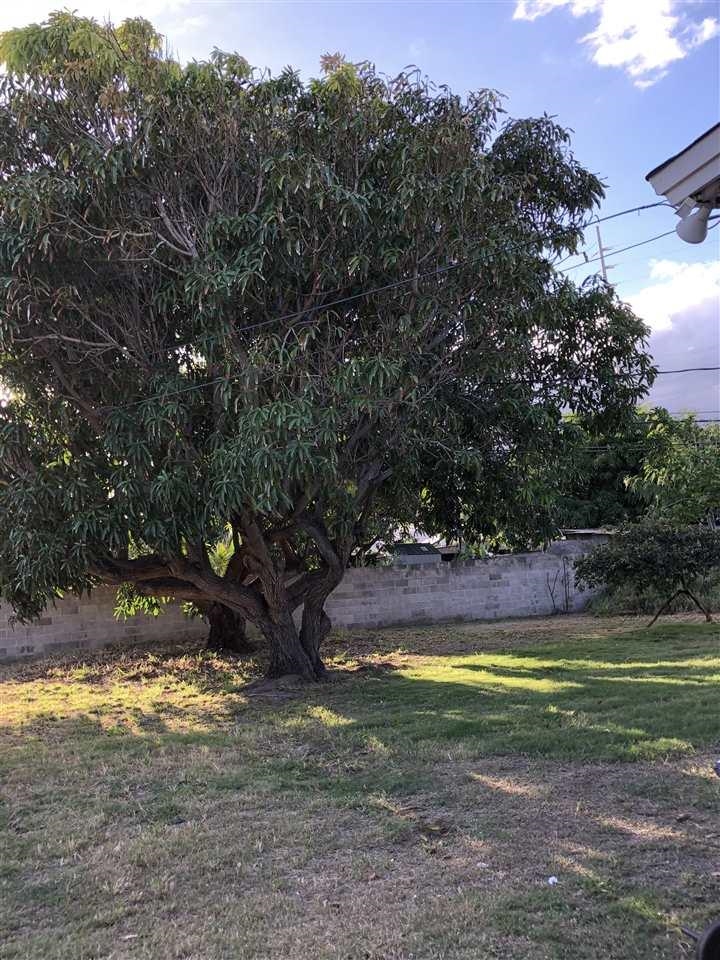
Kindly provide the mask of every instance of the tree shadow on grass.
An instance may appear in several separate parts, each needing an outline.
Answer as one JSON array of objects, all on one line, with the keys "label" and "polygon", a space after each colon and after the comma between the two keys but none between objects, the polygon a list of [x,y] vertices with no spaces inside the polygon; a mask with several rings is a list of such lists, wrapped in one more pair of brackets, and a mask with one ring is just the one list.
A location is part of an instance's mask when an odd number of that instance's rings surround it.
[{"label": "tree shadow on grass", "polygon": [[240,657],[234,654],[211,651],[201,642],[150,642],[145,644],[109,646],[99,650],[77,651],[58,656],[0,663],[0,684],[79,683],[91,686],[115,682],[144,683],[161,680],[166,682],[191,684],[206,692],[239,686],[262,675],[264,660],[262,654],[254,657]]},{"label": "tree shadow on grass", "polygon": [[[274,955],[297,958],[295,930],[285,891],[298,888],[298,867],[290,862],[294,851],[308,845],[308,832],[323,838],[300,871],[314,880],[303,896],[303,914],[323,909],[323,902],[342,903],[342,911],[327,922],[335,940],[378,920],[396,929],[407,920],[407,891],[430,911],[444,904],[437,940],[445,956],[455,956],[440,931],[461,931],[474,950],[457,956],[482,956],[486,935],[501,949],[515,935],[546,957],[675,957],[678,919],[700,928],[712,918],[718,885],[710,878],[715,854],[703,837],[714,822],[706,780],[677,764],[569,763],[507,750],[505,756],[449,757],[443,747],[456,738],[433,739],[430,754],[397,722],[396,705],[413,721],[443,728],[443,710],[472,723],[529,707],[527,691],[484,690],[470,699],[466,683],[416,680],[396,674],[370,677],[345,685],[345,709],[331,700],[340,685],[310,688],[307,702],[272,711],[252,705],[248,715],[264,728],[250,753],[242,739],[217,740],[219,729],[194,732],[199,754],[190,758],[169,723],[145,710],[151,729],[140,723],[122,733],[109,734],[99,718],[88,716],[49,722],[55,734],[46,743],[60,748],[54,773],[38,763],[8,831],[16,873],[5,877],[6,902],[16,917],[11,935],[18,940],[37,923],[54,930],[71,918],[76,927],[86,918],[82,904],[90,889],[113,932],[171,928],[178,918],[163,912],[163,873],[173,873],[172,901],[183,903],[186,929],[202,930],[221,923],[229,883],[247,906],[249,923],[257,923],[271,901],[281,924]],[[129,928],[111,918],[120,880],[141,891]],[[111,857],[58,858],[69,825],[91,852],[112,839]],[[424,920],[415,926],[413,953],[426,957],[433,931]],[[472,922],[461,921],[459,890],[472,898]],[[343,835],[328,837],[326,823],[343,810]],[[263,834],[251,831],[260,808],[266,818]],[[473,750],[479,745],[476,727],[464,740]],[[387,752],[361,751],[374,738]],[[236,872],[240,863],[253,864],[249,875]],[[64,751],[72,764],[63,778]],[[558,875],[558,886],[548,887],[548,876]],[[97,751],[81,752],[89,740]],[[353,944],[342,955],[358,955]]]},{"label": "tree shadow on grass", "polygon": [[659,643],[654,637],[639,645],[632,634],[591,644],[572,642],[522,650],[494,651],[413,667],[412,663],[388,676],[370,676],[333,699],[337,710],[360,728],[405,738],[412,743],[466,741],[467,749],[490,754],[519,752],[529,756],[631,760],[688,752],[704,745],[720,745],[720,659],[713,646],[714,634],[701,628],[686,647],[678,647],[679,633],[672,629],[659,637],[669,643]]},{"label": "tree shadow on grass", "polygon": [[[692,631],[692,650],[676,643],[687,625],[664,630],[659,644],[654,637],[638,644],[633,633],[592,644],[575,640],[527,649],[493,650],[407,668],[388,662],[333,675],[335,682],[293,691],[293,702],[246,701],[243,691],[253,673],[246,663],[198,652],[187,654],[170,645],[159,653],[146,650],[123,651],[118,658],[104,651],[95,662],[37,665],[15,678],[23,685],[35,680],[57,694],[58,682],[70,691],[76,682],[88,691],[87,716],[101,717],[104,729],[115,726],[173,736],[205,737],[231,723],[261,723],[273,716],[278,746],[285,740],[301,742],[304,736],[338,743],[341,750],[374,738],[391,752],[410,746],[455,743],[477,755],[520,754],[543,757],[630,760],[687,752],[704,745],[720,745],[719,668],[706,660],[715,653],[706,630]],[[43,722],[55,725],[73,706],[56,697]],[[110,697],[110,683],[128,690],[128,702]],[[41,703],[28,712],[41,721]],[[334,716],[317,714],[330,706]]]},{"label": "tree shadow on grass", "polygon": [[[244,847],[237,812],[271,811],[277,832],[294,823],[291,845],[304,844],[309,830],[322,834],[325,816],[338,809],[360,827],[346,866],[317,853],[314,874],[319,878],[312,909],[338,896],[340,874],[347,898],[336,932],[367,921],[367,916],[398,920],[404,908],[394,893],[411,877],[413,890],[430,908],[440,895],[451,905],[459,888],[473,891],[477,926],[502,937],[529,935],[543,957],[676,955],[678,917],[698,928],[710,920],[718,885],[711,878],[717,842],[707,839],[717,821],[718,795],[714,779],[690,769],[693,752],[720,741],[716,667],[706,633],[680,648],[678,633],[665,634],[668,643],[632,641],[632,636],[474,655],[350,672],[337,682],[306,687],[300,700],[288,703],[248,702],[242,697],[242,679],[223,660],[209,681],[192,658],[171,657],[135,671],[127,687],[152,697],[82,706],[90,687],[102,698],[109,673],[65,678],[70,687],[77,682],[79,710],[63,716],[64,706],[37,712],[29,727],[2,728],[14,772],[8,831],[18,868],[12,907],[22,916],[39,888],[25,886],[36,852],[50,837],[59,849],[71,821],[84,842],[101,846],[110,823],[128,846],[121,845],[96,878],[101,906],[110,902],[108,889],[125,870],[143,884],[154,868],[138,867],[125,851],[131,848],[142,861],[145,830],[169,858],[177,835],[202,836],[202,847],[216,851],[215,862],[253,862],[258,870],[240,892],[250,902],[259,883],[272,891],[273,902],[282,902],[281,882],[298,886],[281,855]],[[220,901],[216,884],[237,883],[236,874],[218,876],[207,867],[188,902],[199,930]],[[72,909],[71,896],[54,887],[48,927]],[[372,861],[373,884],[358,884],[357,857]],[[198,883],[194,851],[192,871],[173,873],[177,883]],[[175,682],[196,694],[211,691],[214,696],[180,701]],[[582,930],[591,931],[597,952],[585,950]],[[426,950],[428,930],[419,928],[418,956]],[[151,884],[148,894],[153,925],[158,914]],[[362,901],[365,921],[352,913],[353,900]],[[46,869],[59,869],[44,845]],[[168,679],[168,702],[162,701],[163,679]],[[546,878],[559,875],[558,887],[548,887]],[[36,679],[56,686],[57,675]]]}]

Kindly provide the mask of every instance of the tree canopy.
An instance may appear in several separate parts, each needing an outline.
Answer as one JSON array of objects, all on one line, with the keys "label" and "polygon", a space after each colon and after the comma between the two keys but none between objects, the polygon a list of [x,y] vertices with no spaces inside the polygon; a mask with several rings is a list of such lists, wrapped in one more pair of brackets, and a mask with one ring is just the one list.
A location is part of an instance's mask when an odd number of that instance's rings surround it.
[{"label": "tree canopy", "polygon": [[629,482],[630,489],[644,500],[651,515],[682,524],[703,523],[714,528],[720,526],[720,425],[698,423],[692,415],[676,421],[666,411],[658,410],[654,415],[648,435],[645,455],[639,469]]},{"label": "tree canopy", "polygon": [[648,505],[645,495],[629,481],[640,474],[652,445],[648,438],[659,412],[637,409],[620,426],[609,429],[594,429],[575,416],[568,417],[564,423],[566,442],[566,466],[556,506],[557,523],[562,528],[590,528],[613,527],[639,519],[646,513]]},{"label": "tree canopy", "polygon": [[[483,89],[462,97],[409,71],[388,79],[371,66],[325,57],[322,76],[305,83],[290,69],[275,77],[252,70],[241,56],[215,51],[207,62],[180,65],[161,55],[161,37],[142,19],[114,27],[60,12],[46,22],[1,35],[0,55],[7,67],[0,89],[0,376],[11,396],[0,414],[0,594],[24,618],[36,616],[59,591],[87,591],[100,582],[122,585],[127,610],[163,597],[223,606],[256,624],[271,645],[270,672],[321,676],[320,643],[329,626],[323,607],[359,541],[372,535],[382,493],[386,504],[409,504],[458,490],[503,505],[520,504],[528,536],[538,534],[533,515],[559,454],[558,428],[565,409],[610,424],[632,409],[654,376],[643,324],[600,279],[578,287],[553,264],[578,246],[584,226],[603,193],[601,182],[574,159],[567,132],[551,118],[508,120],[499,94]],[[231,559],[219,570],[210,556],[220,541],[233,545]],[[296,629],[292,614],[302,606],[302,625]]]}]

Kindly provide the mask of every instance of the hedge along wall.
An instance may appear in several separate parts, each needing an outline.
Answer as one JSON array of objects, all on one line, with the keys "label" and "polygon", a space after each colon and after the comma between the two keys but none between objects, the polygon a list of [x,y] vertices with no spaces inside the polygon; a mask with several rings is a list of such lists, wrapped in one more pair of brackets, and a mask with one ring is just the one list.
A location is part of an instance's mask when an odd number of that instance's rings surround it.
[{"label": "hedge along wall", "polygon": [[[356,568],[348,570],[344,580],[327,601],[327,611],[336,627],[358,628],[457,620],[489,620],[583,610],[591,594],[577,592],[574,586],[573,560],[598,542],[597,536],[590,540],[563,541],[552,544],[547,551],[504,556],[455,564],[443,563],[384,568]],[[40,620],[28,626],[10,625],[11,609],[0,605],[0,659],[11,659],[63,651],[97,648],[112,644],[159,640],[201,639],[208,631],[203,620],[186,618],[178,605],[171,605],[158,617],[140,616],[123,621],[113,617],[115,590],[102,587],[83,599],[67,597],[48,609]]]}]

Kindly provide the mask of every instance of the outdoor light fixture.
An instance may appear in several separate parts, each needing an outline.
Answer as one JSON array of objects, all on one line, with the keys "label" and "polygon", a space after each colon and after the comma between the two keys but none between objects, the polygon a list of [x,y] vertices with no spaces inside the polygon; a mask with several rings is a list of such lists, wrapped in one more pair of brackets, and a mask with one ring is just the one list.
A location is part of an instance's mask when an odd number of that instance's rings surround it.
[{"label": "outdoor light fixture", "polygon": [[678,153],[666,160],[647,174],[646,178],[658,196],[663,197],[675,211],[680,220],[676,227],[677,234],[685,243],[698,244],[704,241],[708,233],[708,220],[713,209],[720,209],[720,123],[717,123]]},{"label": "outdoor light fixture", "polygon": [[693,244],[701,243],[705,240],[708,230],[708,219],[713,208],[711,204],[703,203],[698,206],[693,212],[684,216],[676,226],[676,231],[679,237],[684,241]]}]

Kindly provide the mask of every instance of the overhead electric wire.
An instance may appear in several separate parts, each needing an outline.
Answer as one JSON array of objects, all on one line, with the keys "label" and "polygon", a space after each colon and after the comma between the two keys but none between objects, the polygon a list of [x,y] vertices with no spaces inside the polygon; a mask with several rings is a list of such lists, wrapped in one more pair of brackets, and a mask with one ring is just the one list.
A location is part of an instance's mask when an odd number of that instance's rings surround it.
[{"label": "overhead electric wire", "polygon": [[588,226],[608,221],[628,214],[662,206],[673,206],[666,201],[660,201],[653,203],[639,206],[620,211],[616,213],[605,216],[601,218],[592,219],[588,222]]},{"label": "overhead electric wire", "polygon": [[[674,229],[664,233],[632,245],[616,250],[613,248],[607,248],[607,252],[611,253],[613,256],[627,251],[665,237],[672,235],[676,235],[676,230]],[[602,259],[600,256],[590,259],[585,258],[580,262],[557,272],[565,273],[591,263],[598,262]],[[708,233],[712,230],[720,226],[720,214],[717,218],[709,218],[718,220],[708,228]],[[555,267],[570,257],[566,257],[556,263]],[[586,255],[578,253],[570,256],[584,256]]]},{"label": "overhead electric wire", "polygon": [[[414,283],[447,273],[453,270],[485,261],[485,255],[459,261],[422,273],[328,302],[266,320],[253,324],[243,326],[239,332],[243,333],[291,320],[310,314],[331,309],[337,306]],[[654,241],[676,232],[672,230],[613,252],[617,254]],[[566,273],[586,264],[584,262],[562,270],[556,270],[557,273]],[[587,263],[597,262],[600,258],[595,258],[587,261]]]},{"label": "overhead electric wire", "polygon": [[[654,203],[648,204],[626,209],[600,218],[593,218],[582,228],[585,229],[590,226],[598,224],[633,213],[663,206],[673,206],[665,201],[659,201]],[[557,261],[556,266],[564,262],[574,256],[583,256],[580,253],[568,254],[568,255]]]},{"label": "overhead electric wire", "polygon": [[681,374],[692,372],[720,371],[720,366],[703,366],[701,367],[697,367],[681,368],[669,370],[662,370],[656,371],[656,375]]},{"label": "overhead electric wire", "polygon": [[[157,399],[161,400],[186,393],[192,392],[223,383],[227,383],[230,378],[224,375],[207,381],[201,384],[194,384],[174,390],[149,395],[139,400],[119,405],[101,405],[98,409],[104,412],[112,410],[125,409],[144,404],[149,401]],[[713,367],[695,367],[672,370],[659,370],[655,372],[657,376],[669,374],[680,374],[705,371],[720,371],[720,366]],[[520,381],[506,380],[491,381],[492,385],[516,384]],[[563,381],[559,381],[554,385],[560,385]],[[713,421],[699,421],[694,422],[715,422]],[[566,384],[571,381],[564,381]]]}]

